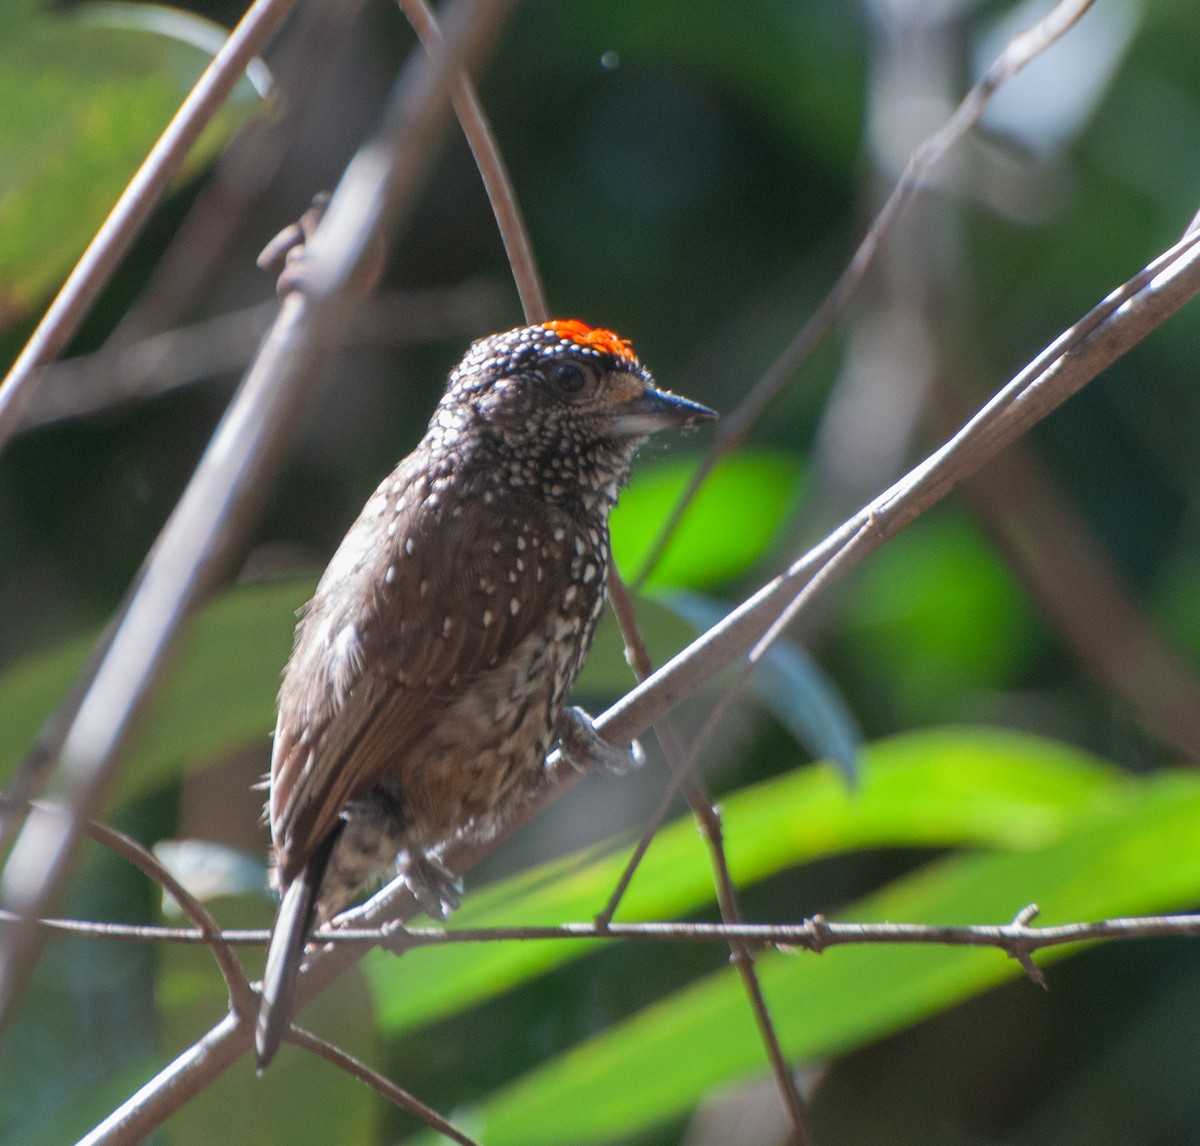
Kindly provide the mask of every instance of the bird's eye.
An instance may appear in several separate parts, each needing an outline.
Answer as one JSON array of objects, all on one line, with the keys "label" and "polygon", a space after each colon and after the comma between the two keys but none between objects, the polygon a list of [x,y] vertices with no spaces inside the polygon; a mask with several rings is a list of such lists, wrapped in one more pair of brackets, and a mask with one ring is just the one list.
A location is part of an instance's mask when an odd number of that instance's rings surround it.
[{"label": "bird's eye", "polygon": [[572,364],[564,363],[555,366],[551,373],[551,378],[555,386],[565,393],[576,393],[582,390],[586,381],[585,374],[581,368]]}]

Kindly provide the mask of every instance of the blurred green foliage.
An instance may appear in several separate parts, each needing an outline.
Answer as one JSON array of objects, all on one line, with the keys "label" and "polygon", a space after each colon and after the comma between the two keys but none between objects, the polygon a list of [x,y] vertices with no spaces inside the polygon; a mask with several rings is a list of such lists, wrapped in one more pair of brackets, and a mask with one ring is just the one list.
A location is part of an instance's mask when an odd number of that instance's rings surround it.
[{"label": "blurred green foliage", "polygon": [[[934,128],[997,44],[996,21],[1034,19],[1001,0],[904,6],[823,1],[533,0],[519,7],[480,85],[525,212],[553,309],[621,330],[664,385],[729,412],[791,339],[839,273],[918,129],[904,118],[930,106]],[[1075,657],[962,503],[939,506],[821,598],[798,634],[868,736],[860,791],[806,762],[789,709],[833,704],[799,672],[774,696],[737,704],[701,757],[724,811],[730,858],[748,919],[793,921],[820,910],[835,918],[1000,923],[1036,899],[1047,922],[1193,907],[1200,899],[1198,782]],[[1173,241],[1197,209],[1200,8],[1191,0],[1100,0],[1054,58],[1032,64],[917,212],[901,251],[700,497],[656,572],[642,612],[655,661],[673,656],[696,632],[667,604],[678,590],[703,590],[707,609],[728,610],[924,452],[941,420],[896,383],[912,365],[907,340],[892,338],[881,388],[863,402],[860,334],[889,296],[911,306],[964,410],[998,386],[1090,306]],[[1043,997],[996,951],[868,947],[760,959],[766,993],[788,1054],[823,1067],[812,1105],[819,1143],[1190,1143],[1200,1140],[1200,1103],[1188,1065],[1200,1057],[1195,943],[1157,941],[1046,954],[1053,993]],[[373,954],[305,1014],[305,1022],[381,1068],[487,1142],[702,1143],[706,1117],[748,1102],[766,1067],[741,990],[721,947],[528,943]],[[243,580],[200,613],[134,744],[106,814],[141,840],[204,837],[266,860],[253,783],[266,770],[275,691],[297,609],[370,488],[418,438],[446,371],[477,331],[441,327],[420,345],[359,344],[343,353],[249,547]],[[26,434],[0,451],[0,769],[7,778],[67,687],[177,497],[231,389],[220,380]],[[0,3],[0,356],[13,358],[57,286],[205,62],[204,52],[152,31],[95,25],[96,8]],[[1200,663],[1197,350],[1200,309],[1186,309],[1034,432],[1029,444],[1187,665]],[[226,1002],[207,951],[55,940],[0,1050],[0,1141],[59,1142],[78,1136],[223,1015]],[[456,926],[589,919],[601,906],[664,781],[654,752],[641,776],[587,782],[473,876]],[[297,145],[184,322],[270,297],[271,283],[251,270],[257,249],[337,174],[373,119],[412,38],[393,6],[372,2],[330,57]],[[328,1066],[288,1048],[262,1081],[242,1062],[162,1128],[159,1141],[394,1142],[419,1128]],[[497,325],[522,317],[468,150],[453,138],[389,264],[388,289],[488,283],[503,301]],[[131,308],[179,223],[205,189],[206,165],[260,102],[246,83],[89,317],[73,351],[94,350]],[[710,875],[695,829],[684,819],[656,837],[618,918],[715,918]],[[707,438],[649,446],[614,518],[614,548],[625,574],[637,573]],[[62,911],[78,918],[160,921],[160,895],[116,858],[88,849]],[[597,709],[632,683],[615,626],[606,620],[579,691]],[[230,927],[270,921],[267,898],[230,889],[211,905]],[[710,688],[675,713],[686,741],[719,694]],[[198,1],[182,20],[236,21],[237,0]],[[862,451],[858,483],[829,443]]]}]

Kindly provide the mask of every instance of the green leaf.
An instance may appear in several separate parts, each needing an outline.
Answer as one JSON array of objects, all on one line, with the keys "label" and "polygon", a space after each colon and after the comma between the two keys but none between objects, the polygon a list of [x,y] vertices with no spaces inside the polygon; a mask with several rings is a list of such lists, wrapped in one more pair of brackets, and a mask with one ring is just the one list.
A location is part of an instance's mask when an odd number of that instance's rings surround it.
[{"label": "green leaf", "polygon": [[[41,14],[28,7],[9,18],[0,41],[0,172],[0,316],[27,311],[58,284],[89,241],[126,184],[209,61],[213,40],[225,33],[212,23],[190,13],[151,6],[96,4],[66,13]],[[261,101],[245,78],[194,149],[187,170],[193,172],[208,161]]]},{"label": "green leaf", "polygon": [[[667,550],[647,584],[699,589],[727,580],[744,571],[763,556],[780,526],[794,510],[802,489],[802,472],[794,457],[780,452],[749,449],[731,457],[714,469],[688,511]],[[674,458],[656,464],[641,464],[612,516],[613,551],[619,568],[627,575],[638,574],[689,481],[699,458]]]},{"label": "green leaf", "polygon": [[[1200,777],[1178,772],[1127,785],[1124,798],[1090,814],[1080,814],[1061,837],[1029,851],[952,857],[900,881],[844,915],[858,921],[906,920],[939,923],[1004,922],[1029,901],[1041,903],[1044,923],[1174,909],[1200,899]],[[472,1119],[490,1146],[599,1142],[629,1134],[686,1111],[710,1091],[766,1069],[763,1051],[738,976],[730,969],[704,979],[529,1074],[488,1101]],[[795,1061],[838,1054],[905,1027],[1022,972],[998,950],[889,946],[834,948],[820,956],[769,954],[758,959],[759,976],[785,1053]],[[1079,947],[1044,952],[1041,961],[1061,959]]]},{"label": "green leaf", "polygon": [[[851,796],[831,770],[806,767],[722,799],[728,861],[735,880],[745,886],[797,864],[857,849],[884,846],[937,847],[964,845],[1033,849],[1057,838],[1073,819],[1119,805],[1129,785],[1118,771],[1088,756],[1039,738],[991,730],[953,730],[910,734],[873,745],[865,751],[863,785]],[[568,941],[450,946],[409,951],[399,960],[377,949],[364,962],[382,1031],[394,1035],[456,1012],[583,955],[597,944]],[[537,925],[590,919],[604,905],[626,861],[626,852],[602,858],[588,852],[468,894],[453,926]],[[713,901],[712,875],[704,846],[689,817],[667,826],[655,839],[625,897],[619,917],[626,919],[670,919],[700,909]]]}]

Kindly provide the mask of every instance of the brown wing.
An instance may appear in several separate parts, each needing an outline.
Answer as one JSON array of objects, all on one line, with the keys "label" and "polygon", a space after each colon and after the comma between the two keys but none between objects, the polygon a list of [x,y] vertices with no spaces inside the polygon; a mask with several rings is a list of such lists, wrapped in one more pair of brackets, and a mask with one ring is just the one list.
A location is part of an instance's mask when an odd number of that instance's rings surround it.
[{"label": "brown wing", "polygon": [[420,740],[443,705],[478,674],[501,662],[538,621],[536,602],[545,592],[555,599],[567,585],[567,547],[574,544],[569,521],[545,502],[533,501],[500,512],[478,498],[455,516],[444,503],[429,507],[424,475],[405,473],[417,463],[404,463],[378,490],[335,554],[301,623],[281,689],[271,774],[270,818],[281,880],[286,887],[334,825],[344,804],[369,790],[388,766],[404,757]]}]

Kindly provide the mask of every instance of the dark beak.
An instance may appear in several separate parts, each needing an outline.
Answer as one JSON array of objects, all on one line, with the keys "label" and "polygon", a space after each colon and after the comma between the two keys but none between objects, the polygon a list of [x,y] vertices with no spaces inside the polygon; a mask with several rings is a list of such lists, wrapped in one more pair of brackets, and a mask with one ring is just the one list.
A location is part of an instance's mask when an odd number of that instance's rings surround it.
[{"label": "dark beak", "polygon": [[643,436],[671,428],[690,429],[700,422],[715,419],[718,415],[709,408],[666,391],[649,388],[635,401],[612,410],[609,434],[615,437]]}]

